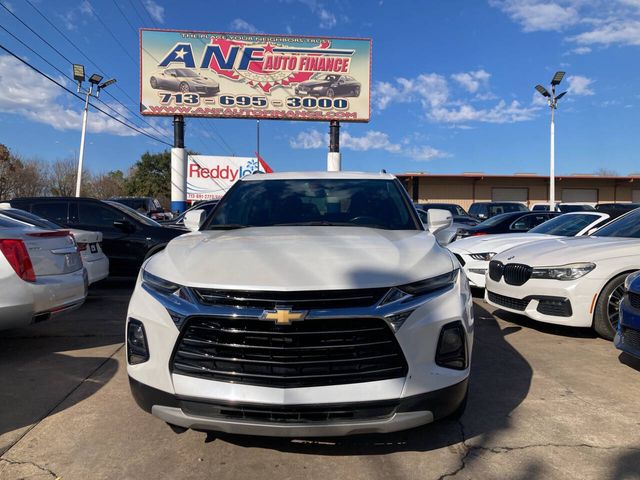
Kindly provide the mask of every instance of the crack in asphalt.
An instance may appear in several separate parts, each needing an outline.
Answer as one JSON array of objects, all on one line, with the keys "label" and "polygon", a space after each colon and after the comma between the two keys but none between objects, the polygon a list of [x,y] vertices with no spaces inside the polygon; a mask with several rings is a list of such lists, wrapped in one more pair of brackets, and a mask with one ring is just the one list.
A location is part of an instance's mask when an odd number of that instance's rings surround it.
[{"label": "crack in asphalt", "polygon": [[60,478],[56,473],[49,469],[33,462],[12,460],[5,458],[0,458],[0,463],[5,462],[11,465],[30,465],[35,467],[42,471],[47,473],[55,479],[59,479]]},{"label": "crack in asphalt", "polygon": [[623,450],[636,451],[640,452],[640,447],[616,446],[600,446],[586,443],[574,444],[547,443],[541,444],[533,444],[513,447],[503,446],[486,447],[481,445],[468,445],[463,422],[458,421],[461,439],[460,444],[462,445],[464,453],[460,459],[460,464],[455,470],[443,474],[436,480],[442,480],[455,477],[468,466],[467,461],[471,454],[478,451],[483,451],[498,454],[527,449],[534,448],[556,447],[557,448],[587,448],[601,450]]}]

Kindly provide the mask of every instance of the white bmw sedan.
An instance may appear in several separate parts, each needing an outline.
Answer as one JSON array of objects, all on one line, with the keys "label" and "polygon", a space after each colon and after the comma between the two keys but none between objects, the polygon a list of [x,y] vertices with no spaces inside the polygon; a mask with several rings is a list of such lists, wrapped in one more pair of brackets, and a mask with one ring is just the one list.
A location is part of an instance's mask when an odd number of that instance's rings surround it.
[{"label": "white bmw sedan", "polygon": [[496,255],[516,246],[547,240],[557,237],[565,237],[582,236],[592,233],[607,222],[610,218],[609,214],[593,211],[577,212],[564,214],[553,218],[535,227],[528,232],[524,233],[497,234],[468,237],[457,241],[446,246],[458,259],[468,278],[471,285],[480,288],[485,288],[485,278],[489,265],[489,261]]},{"label": "white bmw sedan", "polygon": [[74,239],[68,231],[60,230],[47,230],[27,226],[23,223],[0,214],[0,329],[14,328],[45,320],[79,307],[85,300],[87,293],[88,279],[75,243]]},{"label": "white bmw sedan", "polygon": [[590,236],[547,240],[515,247],[495,256],[490,263],[486,279],[485,299],[491,304],[506,310],[522,314],[539,321],[577,327],[593,327],[601,337],[613,340],[618,323],[620,301],[624,294],[624,280],[629,273],[640,269],[640,209],[636,209],[609,223]]},{"label": "white bmw sedan", "polygon": [[[458,415],[465,409],[473,336],[472,300],[467,280],[451,254],[424,227],[399,180],[389,174],[308,173],[256,174],[237,181],[206,220],[198,210],[188,213],[184,224],[195,231],[172,240],[167,247],[144,263],[129,306],[126,331],[128,370],[132,392],[139,406],[178,429],[187,428],[269,436],[326,436],[395,431],[419,426],[447,416]],[[449,212],[429,211],[428,229],[434,231],[451,223]]]}]

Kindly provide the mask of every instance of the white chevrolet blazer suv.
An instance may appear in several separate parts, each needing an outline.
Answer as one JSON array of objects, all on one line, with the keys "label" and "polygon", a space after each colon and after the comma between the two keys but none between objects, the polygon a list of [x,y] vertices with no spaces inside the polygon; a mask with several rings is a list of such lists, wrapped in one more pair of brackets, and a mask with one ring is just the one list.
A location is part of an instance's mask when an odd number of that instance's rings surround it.
[{"label": "white chevrolet blazer suv", "polygon": [[208,216],[196,209],[188,214],[184,224],[193,231],[171,241],[164,250],[143,263],[128,310],[126,330],[128,371],[132,393],[140,407],[168,423],[175,430],[192,429],[267,436],[328,436],[395,431],[420,426],[445,417],[461,415],[466,404],[473,337],[472,299],[466,278],[455,257],[437,243],[432,232],[451,224],[450,213],[433,210],[425,227],[400,182],[392,175],[337,172],[250,175],[237,182]]}]

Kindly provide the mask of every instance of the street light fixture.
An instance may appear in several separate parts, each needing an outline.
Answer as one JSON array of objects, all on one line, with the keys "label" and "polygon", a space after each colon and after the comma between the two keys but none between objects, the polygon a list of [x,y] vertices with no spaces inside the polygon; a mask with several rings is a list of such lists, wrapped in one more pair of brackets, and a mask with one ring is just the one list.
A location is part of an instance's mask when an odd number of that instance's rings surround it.
[{"label": "street light fixture", "polygon": [[540,94],[546,98],[551,111],[550,142],[550,177],[549,200],[550,210],[555,209],[555,140],[554,136],[555,132],[554,119],[554,112],[557,107],[557,101],[567,93],[566,91],[556,95],[555,90],[556,86],[560,84],[565,75],[565,71],[557,71],[554,75],[551,81],[551,92],[541,85],[536,85],[535,88]]},{"label": "street light fixture", "polygon": [[77,92],[85,94],[85,104],[83,114],[83,118],[81,138],[76,183],[76,189],[75,196],[79,198],[80,194],[82,170],[84,153],[84,148],[88,113],[89,99],[90,95],[98,98],[101,89],[105,88],[116,82],[116,79],[111,79],[101,83],[104,77],[95,73],[88,78],[90,85],[88,89],[82,91],[82,84],[85,80],[85,75],[84,66],[80,64],[73,64],[73,77],[77,84]]}]

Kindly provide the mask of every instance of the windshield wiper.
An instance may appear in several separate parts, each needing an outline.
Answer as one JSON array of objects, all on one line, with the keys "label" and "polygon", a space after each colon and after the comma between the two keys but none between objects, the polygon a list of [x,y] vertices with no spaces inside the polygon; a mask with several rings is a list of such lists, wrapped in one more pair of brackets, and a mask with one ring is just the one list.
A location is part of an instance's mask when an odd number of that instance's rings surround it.
[{"label": "windshield wiper", "polygon": [[206,229],[209,230],[217,230],[215,229],[228,230],[246,228],[251,227],[251,225],[237,224],[219,224],[217,225],[211,225]]}]

